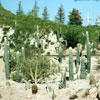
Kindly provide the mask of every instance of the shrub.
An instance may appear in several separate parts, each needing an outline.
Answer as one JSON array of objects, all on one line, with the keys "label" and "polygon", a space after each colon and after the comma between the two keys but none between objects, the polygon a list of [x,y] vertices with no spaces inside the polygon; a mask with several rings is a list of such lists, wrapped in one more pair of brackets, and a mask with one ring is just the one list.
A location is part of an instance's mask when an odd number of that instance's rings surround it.
[{"label": "shrub", "polygon": [[[22,76],[25,80],[31,80],[33,82],[41,82],[47,77],[49,77],[49,75],[59,72],[57,71],[59,70],[57,66],[54,62],[51,63],[49,59],[47,57],[41,56],[34,56],[33,58],[29,59],[30,58],[23,60],[25,61],[20,61],[16,64],[15,68],[16,67],[19,72],[21,72]],[[17,76],[18,75],[14,75],[13,79],[15,80]]]},{"label": "shrub", "polygon": [[50,55],[50,52],[47,52],[47,55]]},{"label": "shrub", "polygon": [[20,73],[16,71],[17,72],[12,73],[11,76],[12,80],[18,82],[20,82],[22,78],[22,77],[21,73]]},{"label": "shrub", "polygon": [[67,40],[67,46],[70,47],[70,46],[74,48],[74,46],[75,48],[78,42],[79,44],[80,38],[80,32],[78,28],[69,28],[69,30],[68,28],[64,34],[63,33],[64,40]]}]

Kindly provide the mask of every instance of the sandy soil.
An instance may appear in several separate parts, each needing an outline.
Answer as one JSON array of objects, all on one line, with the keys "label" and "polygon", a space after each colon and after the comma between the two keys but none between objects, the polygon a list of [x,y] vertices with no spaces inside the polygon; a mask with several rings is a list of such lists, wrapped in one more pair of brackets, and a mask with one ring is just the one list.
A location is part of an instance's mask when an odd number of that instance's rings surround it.
[{"label": "sandy soil", "polygon": [[[96,98],[91,97],[91,93],[96,95],[97,91],[94,86],[89,85],[89,78],[86,79],[88,80],[82,80],[78,79],[73,81],[67,81],[67,87],[64,89],[58,89],[59,82],[58,82],[60,79],[59,75],[51,76],[51,78],[49,80],[50,83],[47,83],[52,87],[52,91],[50,92],[47,91],[45,87],[46,87],[46,84],[37,84],[38,88],[38,92],[35,96],[35,94],[32,94],[32,92],[31,88],[27,90],[25,88],[25,83],[18,83],[11,80],[6,80],[5,75],[5,67],[4,63],[2,59],[0,59],[0,100],[52,100],[52,95],[53,91],[52,93],[53,89],[54,91],[56,95],[56,96],[55,100],[70,100],[69,98],[74,95],[77,95],[77,98],[73,100],[99,100]],[[97,65],[97,59],[100,59],[96,57],[92,57],[91,66],[92,64],[92,73],[95,75],[97,75],[99,80],[98,81],[100,80],[100,75],[95,69],[95,68]],[[67,57],[63,59],[63,64],[61,64],[63,70],[67,65],[68,67],[68,57]],[[83,98],[83,95],[85,95],[86,91],[90,91],[90,90],[92,91],[89,95]],[[1,49],[0,51],[0,55],[3,55],[3,51]],[[91,90],[93,87],[93,91]],[[57,62],[57,60],[54,61]],[[54,59],[53,57],[52,59]]]},{"label": "sandy soil", "polygon": [[[55,100],[69,100],[70,96],[75,95],[79,96],[78,97],[78,98],[74,100],[99,100],[97,99],[93,99],[89,96],[88,96],[84,98],[81,96],[84,95],[84,91],[88,89],[88,90],[92,87],[89,85],[89,81],[88,79],[86,80],[80,80],[80,79],[72,81],[68,81],[67,83],[67,87],[64,89],[58,89],[58,86],[59,82],[51,83],[48,84],[52,87],[52,91],[50,92],[47,91],[45,87],[47,86],[44,84],[38,84],[38,93],[35,95],[36,94],[32,94],[32,92],[31,88],[27,90],[25,88],[25,83],[18,83],[11,80],[7,80],[5,79],[4,68],[4,61],[3,63],[2,59],[0,59],[0,100],[52,100],[52,92],[54,89],[56,96]],[[96,63],[96,59],[94,58],[92,58],[92,65],[93,67]]]}]

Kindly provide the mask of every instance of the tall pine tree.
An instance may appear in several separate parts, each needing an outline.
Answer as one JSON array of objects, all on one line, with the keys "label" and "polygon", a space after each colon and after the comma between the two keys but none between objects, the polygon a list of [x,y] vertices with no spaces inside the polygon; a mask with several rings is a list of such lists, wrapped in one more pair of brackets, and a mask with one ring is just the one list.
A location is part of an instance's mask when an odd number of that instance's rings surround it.
[{"label": "tall pine tree", "polygon": [[32,11],[29,13],[32,15],[38,16],[38,14],[39,8],[37,4],[37,0],[35,0],[35,1]]},{"label": "tall pine tree", "polygon": [[55,19],[57,22],[64,23],[65,21],[65,15],[64,10],[62,5],[61,4],[58,10],[56,17],[55,15]]},{"label": "tall pine tree", "polygon": [[16,13],[16,15],[24,15],[24,12],[21,5],[21,1],[19,1],[18,9]]},{"label": "tall pine tree", "polygon": [[44,20],[48,20],[49,18],[49,14],[47,8],[48,7],[44,7],[44,10],[42,14]]},{"label": "tall pine tree", "polygon": [[73,7],[72,13],[71,11],[69,17],[68,15],[69,19],[69,23],[67,24],[72,25],[82,25],[82,19],[80,15],[79,11],[74,8]]}]

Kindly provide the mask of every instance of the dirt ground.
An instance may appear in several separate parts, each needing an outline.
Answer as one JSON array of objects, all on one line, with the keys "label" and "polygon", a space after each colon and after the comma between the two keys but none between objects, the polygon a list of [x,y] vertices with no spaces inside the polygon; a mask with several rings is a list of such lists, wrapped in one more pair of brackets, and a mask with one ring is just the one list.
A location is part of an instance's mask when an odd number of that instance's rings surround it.
[{"label": "dirt ground", "polygon": [[[50,83],[48,84],[52,87],[52,91],[48,92],[45,87],[47,86],[44,84],[40,84],[36,85],[38,86],[38,93],[36,94],[32,94],[32,92],[31,88],[27,90],[25,88],[25,83],[18,83],[11,80],[6,80],[5,78],[4,67],[4,63],[2,59],[0,59],[0,100],[53,100],[52,97],[53,90],[54,90],[56,97],[54,100],[70,100],[69,98],[74,95],[77,95],[77,98],[75,99],[71,99],[74,100],[98,100],[97,98],[91,97],[91,96],[92,92],[94,94],[97,93],[97,88],[94,86],[89,85],[89,81],[88,77],[87,80],[82,80],[78,79],[73,81],[67,81],[67,87],[64,89],[58,89],[59,82]],[[95,70],[93,70],[94,69],[93,67],[96,66],[97,62],[97,58],[92,57],[92,69],[92,73],[96,75],[96,73],[99,77],[100,76],[98,72]],[[84,96],[86,92],[87,91],[92,91],[90,94],[85,97]]]}]

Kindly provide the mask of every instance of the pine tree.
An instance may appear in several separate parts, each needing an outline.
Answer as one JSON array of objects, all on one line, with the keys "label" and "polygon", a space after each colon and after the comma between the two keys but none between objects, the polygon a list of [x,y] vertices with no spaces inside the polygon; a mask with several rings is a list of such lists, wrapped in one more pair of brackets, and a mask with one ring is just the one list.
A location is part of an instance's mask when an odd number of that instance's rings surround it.
[{"label": "pine tree", "polygon": [[72,25],[82,25],[82,19],[80,15],[79,11],[74,8],[73,7],[72,13],[71,11],[69,17],[68,15],[69,19],[69,23],[67,24]]},{"label": "pine tree", "polygon": [[16,13],[18,15],[24,15],[24,12],[21,5],[21,1],[19,1],[18,9]]},{"label": "pine tree", "polygon": [[38,14],[39,8],[37,4],[37,0],[35,0],[34,6],[31,12],[29,13],[32,15],[38,16]]},{"label": "pine tree", "polygon": [[62,5],[61,5],[58,10],[57,15],[55,17],[56,21],[62,23],[64,23],[65,19],[65,15],[64,10]]},{"label": "pine tree", "polygon": [[47,8],[48,7],[44,7],[44,9],[43,14],[42,12],[43,18],[44,20],[48,20],[49,18],[49,16]]}]

